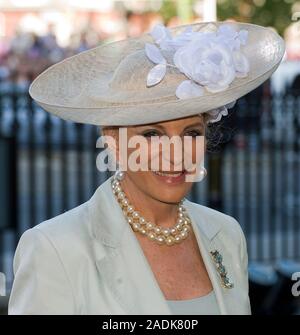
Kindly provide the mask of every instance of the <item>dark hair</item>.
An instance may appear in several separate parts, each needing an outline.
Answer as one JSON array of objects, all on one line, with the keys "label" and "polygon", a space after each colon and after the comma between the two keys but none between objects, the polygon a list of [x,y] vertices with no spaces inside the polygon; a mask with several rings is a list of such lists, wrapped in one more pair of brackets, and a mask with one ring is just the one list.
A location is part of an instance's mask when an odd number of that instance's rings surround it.
[{"label": "dark hair", "polygon": [[[232,130],[233,129],[228,126],[226,126],[225,119],[223,118],[222,117],[220,121],[213,123],[207,122],[211,119],[211,115],[207,113],[204,113],[205,131],[205,135],[207,143],[206,151],[209,152],[217,152],[221,149],[221,145],[228,142],[231,138],[232,132],[233,134]],[[229,116],[230,115],[226,116],[228,118]]]}]

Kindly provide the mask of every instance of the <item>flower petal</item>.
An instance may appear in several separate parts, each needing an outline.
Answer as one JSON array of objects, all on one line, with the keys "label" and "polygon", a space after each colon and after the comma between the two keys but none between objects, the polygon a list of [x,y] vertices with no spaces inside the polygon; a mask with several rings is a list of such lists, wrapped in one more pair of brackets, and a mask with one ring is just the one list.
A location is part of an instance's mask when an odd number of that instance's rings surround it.
[{"label": "flower petal", "polygon": [[220,25],[218,30],[218,34],[223,36],[225,38],[231,39],[236,37],[238,33],[237,32],[233,27],[228,24],[225,23],[225,24]]},{"label": "flower petal", "polygon": [[166,65],[164,64],[159,64],[155,66],[149,71],[149,72],[147,76],[147,86],[152,86],[160,82],[164,77],[166,73]]},{"label": "flower petal", "polygon": [[243,29],[244,30],[240,30],[238,34],[238,38],[239,38],[241,44],[244,45],[245,45],[248,38],[248,31]]},{"label": "flower petal", "polygon": [[212,110],[208,112],[211,116],[211,118],[208,122],[212,123],[217,122],[221,120],[222,116],[224,116],[228,115],[228,111],[225,104],[225,106],[222,106],[214,110]]},{"label": "flower petal", "polygon": [[160,45],[160,49],[163,50],[170,51],[174,51],[175,49],[173,41],[169,39],[165,39],[161,41]]},{"label": "flower petal", "polygon": [[227,66],[225,62],[223,60],[221,63],[221,69],[223,77],[223,79],[218,81],[217,83],[212,83],[212,82],[205,86],[208,92],[215,93],[223,91],[227,89],[230,83],[234,80],[235,76],[235,71],[233,67],[231,66]]},{"label": "flower petal", "polygon": [[158,47],[153,44],[147,43],[145,45],[145,51],[148,58],[153,62],[157,64],[164,63],[166,63],[166,61],[161,52],[158,48]]},{"label": "flower petal", "polygon": [[249,62],[248,60],[242,52],[238,51],[234,51],[232,54],[233,63],[236,71],[237,72],[244,74],[242,73],[248,73],[249,71]]},{"label": "flower petal", "polygon": [[230,86],[228,85],[222,85],[214,84],[216,85],[208,84],[210,85],[206,85],[205,88],[206,88],[208,92],[215,93],[217,93],[225,90]]},{"label": "flower petal", "polygon": [[176,90],[176,96],[180,99],[194,98],[195,97],[202,96],[204,92],[203,87],[197,84],[190,80],[186,80],[180,83]]},{"label": "flower petal", "polygon": [[168,38],[166,39],[171,39],[172,37],[170,32],[169,29],[162,24],[160,23],[159,23],[155,25],[150,33],[151,35],[155,41],[155,42],[159,44],[162,40]]},{"label": "flower petal", "polygon": [[225,107],[229,109],[233,107],[236,103],[236,100],[233,101],[225,105]]}]

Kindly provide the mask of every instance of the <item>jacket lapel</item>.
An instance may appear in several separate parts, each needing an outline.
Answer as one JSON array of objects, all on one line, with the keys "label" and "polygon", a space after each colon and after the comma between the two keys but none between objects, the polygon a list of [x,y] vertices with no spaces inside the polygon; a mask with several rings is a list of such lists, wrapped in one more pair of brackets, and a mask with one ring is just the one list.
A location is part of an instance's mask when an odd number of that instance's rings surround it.
[{"label": "jacket lapel", "polygon": [[[100,185],[88,203],[92,230],[94,251],[96,259],[96,265],[100,275],[104,283],[110,290],[115,299],[122,308],[126,314],[171,315],[171,311],[159,286],[153,272],[133,231],[126,221],[122,211],[111,189],[110,183],[111,177]],[[213,221],[203,215],[204,213],[197,208],[190,201],[185,200],[184,204],[186,207],[191,218],[193,228],[203,260],[205,264],[214,289],[219,306],[221,314],[227,314],[224,301],[223,290],[220,284],[220,279],[209,252],[212,250],[212,242],[214,238],[220,230],[220,225]]]},{"label": "jacket lapel", "polygon": [[110,181],[111,177],[100,185],[90,200],[88,205],[93,237],[93,243],[96,260],[96,265],[104,285],[108,287],[115,299],[123,309],[125,314],[172,314],[165,300],[163,295],[139,243],[134,234],[131,228],[126,221],[122,211],[111,190]]},{"label": "jacket lapel", "polygon": [[220,224],[215,220],[211,220],[202,210],[200,213],[200,208],[196,209],[191,202],[185,200],[184,204],[188,211],[191,218],[192,223],[195,235],[198,243],[199,249],[205,265],[213,287],[220,310],[220,314],[224,315],[228,314],[227,311],[224,298],[224,292],[222,287],[220,283],[220,278],[214,263],[209,252],[214,250],[214,239],[218,233],[221,229]]}]

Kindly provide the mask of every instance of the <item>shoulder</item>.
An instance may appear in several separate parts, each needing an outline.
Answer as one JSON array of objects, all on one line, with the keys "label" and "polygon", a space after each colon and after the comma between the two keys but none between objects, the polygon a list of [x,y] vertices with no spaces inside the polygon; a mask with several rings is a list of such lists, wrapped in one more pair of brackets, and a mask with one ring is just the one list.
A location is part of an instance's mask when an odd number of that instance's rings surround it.
[{"label": "shoulder", "polygon": [[33,227],[30,231],[38,231],[52,239],[61,243],[72,241],[74,243],[78,243],[82,241],[86,242],[91,237],[95,236],[93,225],[101,221],[103,214],[107,209],[110,210],[110,205],[111,205],[109,196],[110,186],[109,180],[107,180],[98,187],[87,201],[63,213],[42,222]]},{"label": "shoulder", "polygon": [[18,258],[26,254],[29,255],[33,253],[36,254],[35,258],[39,257],[43,257],[50,254],[55,255],[57,259],[62,257],[61,261],[67,257],[69,261],[79,256],[80,254],[85,253],[87,248],[89,248],[90,235],[89,214],[87,202],[50,219],[46,220],[27,230],[22,234],[17,247],[15,261],[18,262]]},{"label": "shoulder", "polygon": [[10,314],[38,314],[40,310],[54,314],[73,314],[75,310],[75,306],[79,303],[76,285],[79,276],[78,265],[85,266],[93,262],[93,243],[91,243],[90,226],[90,220],[89,199],[88,201],[74,208],[52,218],[44,221],[31,228],[26,230],[21,236],[16,249],[13,263],[14,281],[9,306],[9,310]]},{"label": "shoulder", "polygon": [[81,205],[71,210],[39,224],[34,227],[27,230],[23,233],[18,243],[13,262],[14,280],[9,302],[9,314],[40,314],[40,312],[47,314],[74,314],[77,297],[73,286],[74,278],[74,271],[70,271],[70,267],[75,269],[76,259],[78,263],[83,258],[77,257],[84,254],[88,245],[87,243],[81,243],[85,234],[84,221],[80,225],[80,219],[85,217],[85,205]]},{"label": "shoulder", "polygon": [[45,220],[24,233],[31,234],[39,234],[43,235],[52,240],[64,242],[75,239],[75,241],[87,235],[89,230],[88,224],[89,222],[88,201],[82,204],[47,220]]},{"label": "shoulder", "polygon": [[63,237],[67,235],[74,234],[78,235],[78,232],[82,232],[88,227],[85,227],[89,217],[88,206],[88,202],[84,203],[58,215],[42,222],[36,225],[33,229],[36,229],[46,234],[50,235],[54,237]]}]

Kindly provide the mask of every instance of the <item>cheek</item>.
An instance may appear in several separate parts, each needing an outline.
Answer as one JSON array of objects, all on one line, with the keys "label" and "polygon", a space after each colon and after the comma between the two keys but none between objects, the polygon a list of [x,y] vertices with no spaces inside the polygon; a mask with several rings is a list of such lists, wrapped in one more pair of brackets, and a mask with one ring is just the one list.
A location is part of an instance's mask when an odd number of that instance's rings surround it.
[{"label": "cheek", "polygon": [[183,164],[186,170],[191,171],[193,171],[200,163],[204,161],[205,153],[205,140],[203,137],[199,137],[201,138],[194,139],[191,141],[186,141],[184,144],[183,161],[184,159]]}]

